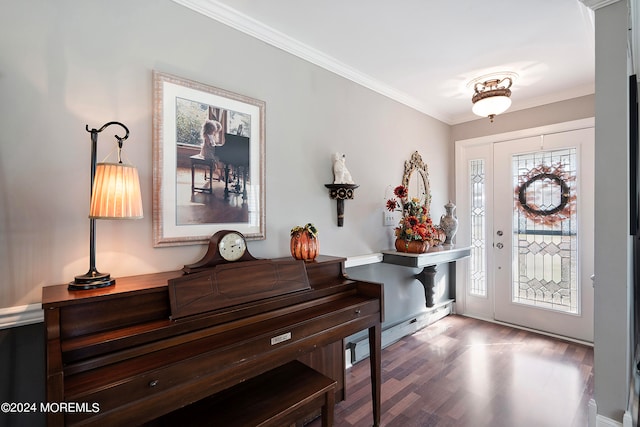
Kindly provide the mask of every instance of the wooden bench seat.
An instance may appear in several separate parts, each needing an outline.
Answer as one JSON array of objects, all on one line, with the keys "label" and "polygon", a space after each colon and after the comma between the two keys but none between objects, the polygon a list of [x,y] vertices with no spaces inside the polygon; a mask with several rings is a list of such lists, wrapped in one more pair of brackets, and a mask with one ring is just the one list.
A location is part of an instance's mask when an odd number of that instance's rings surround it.
[{"label": "wooden bench seat", "polygon": [[329,427],[333,425],[333,418],[336,382],[298,361],[293,361],[253,378],[247,380],[233,387],[168,414],[145,425],[146,427],[185,426],[266,427],[270,426],[277,427],[291,425],[320,409],[322,417],[322,427]]}]

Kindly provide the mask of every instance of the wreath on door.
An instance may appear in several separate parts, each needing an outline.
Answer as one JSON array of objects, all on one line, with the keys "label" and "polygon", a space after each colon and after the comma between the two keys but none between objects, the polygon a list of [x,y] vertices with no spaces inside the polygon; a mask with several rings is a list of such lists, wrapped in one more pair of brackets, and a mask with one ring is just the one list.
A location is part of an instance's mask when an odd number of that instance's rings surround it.
[{"label": "wreath on door", "polygon": [[[575,175],[565,171],[563,163],[556,163],[558,164],[548,165],[541,164],[520,175],[518,179],[518,184],[515,189],[515,195],[516,203],[520,211],[529,219],[535,223],[546,225],[552,225],[568,219],[575,210],[576,200],[575,192],[572,187],[575,181]],[[543,184],[550,185],[556,185],[560,187],[560,200],[555,206],[543,207],[537,206],[534,202],[533,197],[528,197],[528,192],[531,186],[538,181],[543,181]]]}]

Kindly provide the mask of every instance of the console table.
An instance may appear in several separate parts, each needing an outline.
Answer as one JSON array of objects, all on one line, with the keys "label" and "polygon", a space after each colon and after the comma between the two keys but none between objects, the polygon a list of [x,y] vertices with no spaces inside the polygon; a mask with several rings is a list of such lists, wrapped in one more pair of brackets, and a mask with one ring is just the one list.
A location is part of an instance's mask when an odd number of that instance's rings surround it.
[{"label": "console table", "polygon": [[400,252],[394,250],[382,251],[383,257],[383,262],[393,264],[409,267],[423,268],[415,277],[422,283],[425,293],[426,306],[431,308],[434,304],[434,281],[437,270],[437,266],[440,264],[453,262],[471,256],[471,247],[453,247],[444,247],[432,248],[427,253],[416,254]]}]

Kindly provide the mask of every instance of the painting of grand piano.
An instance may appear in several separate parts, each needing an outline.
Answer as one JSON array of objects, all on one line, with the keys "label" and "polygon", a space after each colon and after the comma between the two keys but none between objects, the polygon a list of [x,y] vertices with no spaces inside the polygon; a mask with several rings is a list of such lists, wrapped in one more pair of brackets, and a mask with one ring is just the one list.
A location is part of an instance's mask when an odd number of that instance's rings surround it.
[{"label": "painting of grand piano", "polygon": [[265,239],[265,216],[264,157],[265,135],[265,102],[200,83],[155,71],[153,75],[154,110],[153,115],[153,207],[154,243],[155,247],[207,243],[211,235],[222,229],[238,230],[248,239]]}]

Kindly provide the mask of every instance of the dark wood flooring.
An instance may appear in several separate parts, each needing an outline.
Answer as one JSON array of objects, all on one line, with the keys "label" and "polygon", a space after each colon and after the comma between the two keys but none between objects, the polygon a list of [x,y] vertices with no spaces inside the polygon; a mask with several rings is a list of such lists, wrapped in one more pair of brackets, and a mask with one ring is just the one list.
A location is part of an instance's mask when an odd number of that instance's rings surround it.
[{"label": "dark wood flooring", "polygon": [[[593,394],[593,348],[475,319],[451,315],[384,349],[382,353],[382,425],[389,427],[484,427],[584,427],[588,425],[588,403]],[[369,367],[368,361],[362,361],[347,371],[347,400],[335,406],[335,427],[368,426],[372,425]],[[320,425],[318,419],[307,426],[316,427]]]}]

